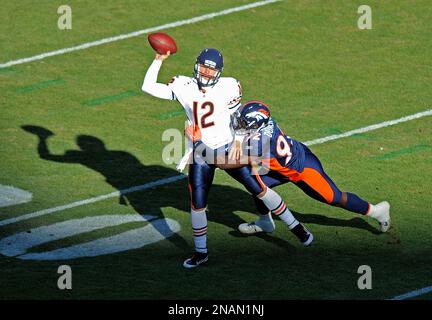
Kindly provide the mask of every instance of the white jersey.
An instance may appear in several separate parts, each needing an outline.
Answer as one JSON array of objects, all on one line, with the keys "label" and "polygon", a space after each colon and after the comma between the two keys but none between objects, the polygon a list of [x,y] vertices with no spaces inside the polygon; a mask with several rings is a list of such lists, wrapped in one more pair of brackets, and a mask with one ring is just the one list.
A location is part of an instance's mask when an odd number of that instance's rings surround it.
[{"label": "white jersey", "polygon": [[182,76],[175,76],[168,85],[175,97],[182,105],[190,119],[201,132],[201,141],[210,148],[215,149],[229,143],[233,140],[234,133],[231,124],[231,114],[239,108],[242,95],[240,84],[236,79],[227,77],[221,77],[217,83],[212,87],[207,87],[200,90],[198,86],[197,81],[193,78]]},{"label": "white jersey", "polygon": [[234,133],[231,124],[231,114],[239,108],[242,95],[240,83],[236,79],[227,77],[222,78],[213,86],[199,89],[197,82],[194,78],[183,76],[176,76],[167,84],[157,83],[157,78],[159,70],[162,64],[161,60],[154,60],[147,72],[144,79],[142,90],[158,98],[173,100],[178,100],[182,105],[186,112],[190,124],[195,124],[197,129],[201,130],[201,141],[210,148],[215,149],[229,143],[233,140]]},{"label": "white jersey", "polygon": [[[239,108],[242,95],[240,83],[235,78],[221,78],[214,86],[203,88],[204,90],[199,89],[197,82],[194,78],[179,76],[173,78],[168,85],[157,82],[158,73],[162,64],[161,60],[154,60],[145,75],[142,87],[143,91],[154,96],[162,99],[177,100],[181,103],[186,112],[188,118],[189,124],[195,124],[197,129],[201,130],[201,141],[210,148],[216,149],[229,143],[233,140],[234,134],[231,124],[231,114]],[[181,172],[190,160],[193,146],[192,142],[188,141],[186,148],[186,152],[177,167]]]}]

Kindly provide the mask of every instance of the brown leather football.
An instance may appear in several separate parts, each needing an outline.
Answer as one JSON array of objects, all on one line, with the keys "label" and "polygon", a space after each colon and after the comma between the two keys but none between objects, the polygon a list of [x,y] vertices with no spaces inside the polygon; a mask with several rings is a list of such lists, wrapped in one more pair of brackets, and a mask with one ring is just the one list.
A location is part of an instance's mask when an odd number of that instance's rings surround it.
[{"label": "brown leather football", "polygon": [[173,54],[177,52],[177,47],[175,42],[174,39],[167,34],[165,33],[153,33],[148,36],[148,40],[151,46],[157,53],[162,54],[166,54],[169,50],[171,54]]}]

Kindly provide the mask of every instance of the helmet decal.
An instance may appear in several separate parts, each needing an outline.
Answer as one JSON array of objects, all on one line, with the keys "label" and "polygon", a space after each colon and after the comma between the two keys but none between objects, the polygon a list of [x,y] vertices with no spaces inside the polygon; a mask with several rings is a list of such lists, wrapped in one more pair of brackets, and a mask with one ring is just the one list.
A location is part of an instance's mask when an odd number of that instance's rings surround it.
[{"label": "helmet decal", "polygon": [[255,119],[258,121],[267,119],[268,117],[268,113],[266,114],[260,110],[256,111],[254,111],[246,114],[245,116],[246,118]]},{"label": "helmet decal", "polygon": [[215,68],[216,66],[216,62],[209,60],[205,60],[205,65],[208,66]]},{"label": "helmet decal", "polygon": [[264,128],[269,124],[270,118],[270,111],[267,106],[263,103],[255,100],[256,101],[249,101],[239,109],[236,116],[237,118],[236,123],[241,130],[251,133],[255,131],[258,131]]},{"label": "helmet decal", "polygon": [[259,109],[258,112],[260,112],[264,114],[268,117],[270,116],[269,112],[263,108]]}]

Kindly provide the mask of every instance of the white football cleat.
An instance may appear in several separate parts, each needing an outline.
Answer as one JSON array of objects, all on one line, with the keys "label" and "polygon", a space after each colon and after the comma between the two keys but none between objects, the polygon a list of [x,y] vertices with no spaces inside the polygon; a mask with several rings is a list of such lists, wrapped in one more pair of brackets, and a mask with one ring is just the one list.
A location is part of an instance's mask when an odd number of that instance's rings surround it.
[{"label": "white football cleat", "polygon": [[370,213],[368,215],[376,219],[379,223],[381,232],[387,232],[389,229],[391,224],[390,223],[390,205],[387,201],[383,201],[373,206]]},{"label": "white football cleat", "polygon": [[262,232],[270,233],[274,231],[275,229],[275,224],[270,214],[268,215],[269,219],[260,217],[257,221],[249,223],[246,223],[240,224],[238,228],[241,233],[250,235]]}]

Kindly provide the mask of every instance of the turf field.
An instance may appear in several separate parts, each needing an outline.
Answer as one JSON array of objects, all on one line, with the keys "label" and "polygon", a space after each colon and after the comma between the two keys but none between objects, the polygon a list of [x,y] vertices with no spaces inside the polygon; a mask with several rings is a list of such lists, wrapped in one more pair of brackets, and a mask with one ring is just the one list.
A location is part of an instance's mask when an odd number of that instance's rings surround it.
[{"label": "turf field", "polygon": [[[341,189],[354,192],[374,203],[384,200],[391,202],[392,227],[388,234],[380,234],[374,221],[316,202],[290,184],[276,188],[300,221],[304,222],[316,238],[313,247],[303,248],[280,220],[276,222],[276,231],[268,236],[244,237],[237,230],[237,224],[257,218],[252,200],[245,189],[222,171],[217,171],[209,202],[208,244],[211,258],[208,266],[186,271],[180,264],[193,250],[187,182],[173,166],[162,163],[162,133],[169,128],[183,129],[185,117],[178,102],[155,99],[141,92],[142,79],[154,55],[144,35],[0,69],[0,183],[3,187],[0,211],[0,299],[386,299],[432,285],[431,189],[432,181],[432,116],[427,116],[311,146],[328,173]],[[359,1],[309,1],[282,1],[164,30],[177,40],[179,51],[165,62],[159,75],[159,81],[166,82],[175,74],[191,75],[196,56],[203,47],[217,47],[225,56],[224,76],[232,76],[242,81],[244,101],[256,99],[266,100],[284,132],[298,140],[309,141],[430,110],[432,106],[432,52],[431,9],[429,0],[366,1],[372,8],[373,30],[358,30],[357,25]],[[140,0],[71,1],[73,30],[59,30],[57,9],[65,1],[4,0],[0,13],[0,64],[105,38],[195,17],[247,4],[253,1],[160,1]],[[5,186],[12,186],[32,194],[31,201],[6,206]],[[61,291],[57,287],[59,265],[69,265],[73,273],[73,289]],[[361,265],[371,266],[373,285],[372,290],[358,290],[358,269]],[[166,237],[155,231],[154,226],[164,230]],[[430,293],[414,298],[432,298]],[[127,189],[139,185],[141,191]],[[115,192],[128,190],[121,197]]]}]

